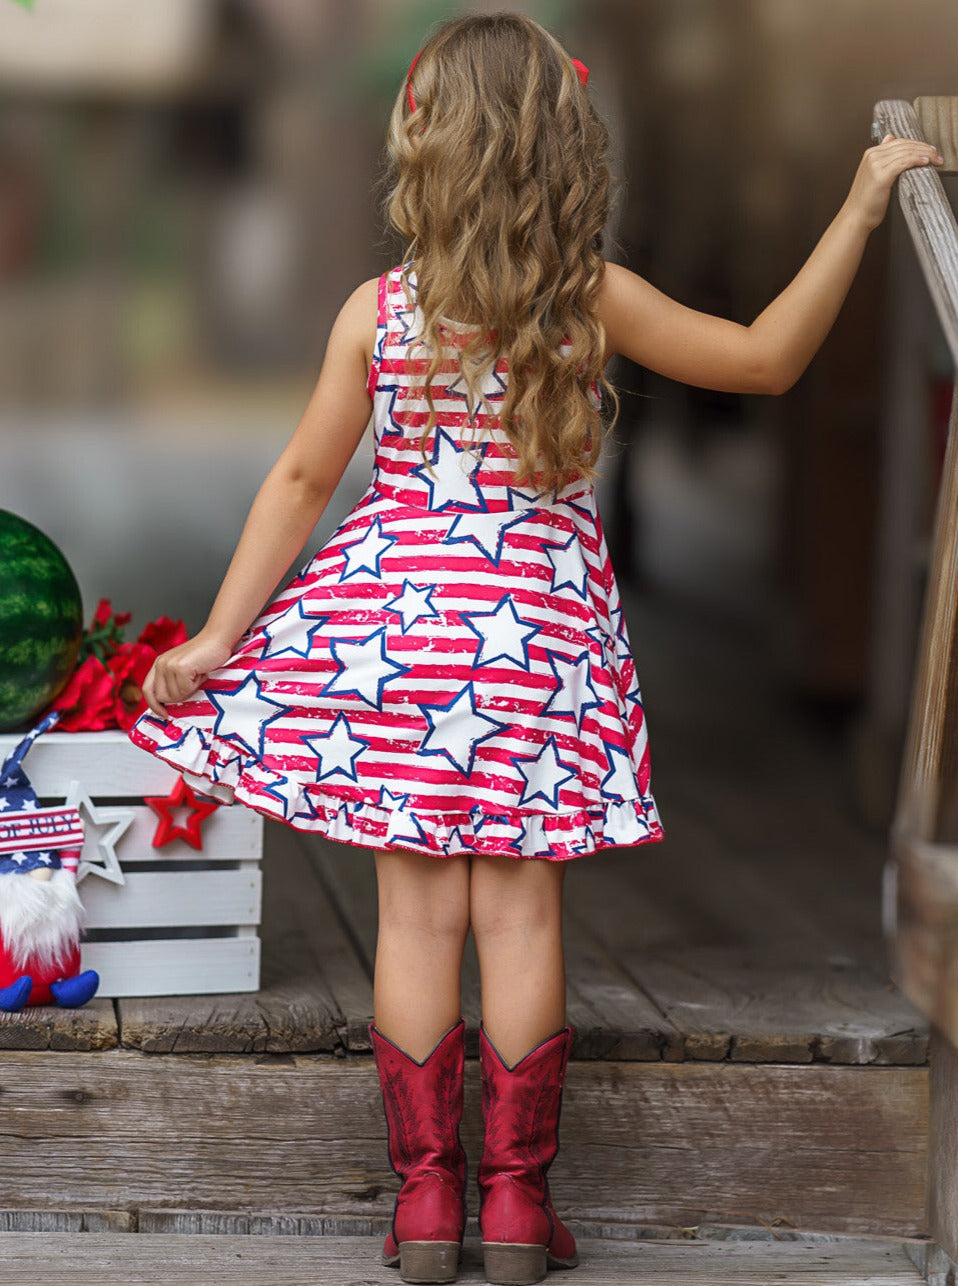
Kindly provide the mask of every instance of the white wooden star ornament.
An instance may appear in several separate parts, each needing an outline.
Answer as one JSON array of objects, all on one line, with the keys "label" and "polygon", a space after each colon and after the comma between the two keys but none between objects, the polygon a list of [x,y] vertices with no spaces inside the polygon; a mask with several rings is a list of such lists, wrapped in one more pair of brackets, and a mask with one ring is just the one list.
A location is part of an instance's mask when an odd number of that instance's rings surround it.
[{"label": "white wooden star ornament", "polygon": [[92,873],[117,884],[125,884],[125,876],[115,851],[115,846],[132,823],[134,816],[133,809],[95,806],[86,791],[75,781],[71,781],[66,799],[67,805],[77,808],[84,820],[84,843],[76,878],[78,883],[88,874]]}]

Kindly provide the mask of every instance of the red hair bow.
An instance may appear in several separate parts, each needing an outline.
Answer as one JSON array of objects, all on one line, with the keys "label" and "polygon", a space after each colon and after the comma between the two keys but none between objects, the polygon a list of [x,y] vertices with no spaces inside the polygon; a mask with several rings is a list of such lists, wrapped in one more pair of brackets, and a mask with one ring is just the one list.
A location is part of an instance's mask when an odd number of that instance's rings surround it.
[{"label": "red hair bow", "polygon": [[[419,50],[413,59],[407,73],[407,96],[411,113],[417,110],[411,87],[411,75],[423,50]],[[571,61],[576,70],[580,83],[584,86],[586,85],[590,74],[589,69],[585,64],[576,58],[572,58]]]}]

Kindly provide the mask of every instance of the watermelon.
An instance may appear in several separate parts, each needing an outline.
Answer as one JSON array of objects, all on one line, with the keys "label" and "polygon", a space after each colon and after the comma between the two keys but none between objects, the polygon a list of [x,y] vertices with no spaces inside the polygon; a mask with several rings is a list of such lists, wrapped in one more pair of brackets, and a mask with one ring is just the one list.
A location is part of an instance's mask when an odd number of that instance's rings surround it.
[{"label": "watermelon", "polygon": [[75,666],[83,630],[82,602],[78,584],[63,554],[43,532],[16,514],[0,509],[0,733],[17,730],[26,725],[53,700],[65,686]]}]

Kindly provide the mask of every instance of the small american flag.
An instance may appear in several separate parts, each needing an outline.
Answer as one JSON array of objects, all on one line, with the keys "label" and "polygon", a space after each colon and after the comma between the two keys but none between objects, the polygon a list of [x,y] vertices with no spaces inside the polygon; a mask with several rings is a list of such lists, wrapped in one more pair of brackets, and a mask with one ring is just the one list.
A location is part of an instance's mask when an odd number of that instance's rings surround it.
[{"label": "small american flag", "polygon": [[40,867],[77,871],[83,840],[83,823],[77,808],[64,806],[42,807],[21,764],[34,741],[57,723],[60,714],[54,711],[49,714],[24,737],[0,768],[0,874],[29,872]]}]

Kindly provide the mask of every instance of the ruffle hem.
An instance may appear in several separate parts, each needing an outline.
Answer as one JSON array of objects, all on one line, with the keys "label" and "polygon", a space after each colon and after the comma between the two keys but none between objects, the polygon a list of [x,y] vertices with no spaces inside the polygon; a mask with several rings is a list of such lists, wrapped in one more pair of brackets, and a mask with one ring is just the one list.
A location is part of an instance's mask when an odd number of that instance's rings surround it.
[{"label": "ruffle hem", "polygon": [[664,839],[664,832],[651,794],[621,801],[610,800],[598,807],[547,814],[514,808],[492,813],[477,806],[462,812],[422,810],[409,803],[409,794],[381,788],[380,802],[344,797],[314,782],[305,782],[266,768],[253,756],[240,757],[232,744],[193,727],[165,746],[153,740],[137,725],[128,733],[132,742],[181,772],[188,786],[228,806],[238,801],[257,812],[305,832],[322,834],[330,840],[377,849],[402,849],[426,853],[440,858],[474,854],[564,861],[610,848],[631,847]]}]

